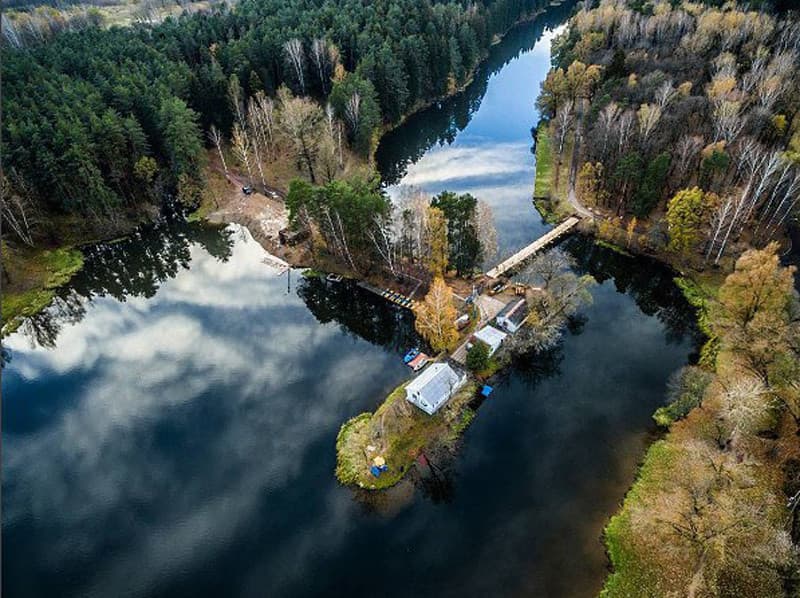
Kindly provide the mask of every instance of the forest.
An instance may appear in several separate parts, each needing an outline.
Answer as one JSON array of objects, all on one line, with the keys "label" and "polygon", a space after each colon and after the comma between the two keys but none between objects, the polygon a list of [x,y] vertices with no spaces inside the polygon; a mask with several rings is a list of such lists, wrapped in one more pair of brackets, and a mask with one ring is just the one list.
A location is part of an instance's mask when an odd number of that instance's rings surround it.
[{"label": "forest", "polygon": [[58,232],[49,224],[60,215],[76,215],[100,229],[173,197],[191,206],[202,195],[208,148],[230,139],[239,160],[252,177],[266,183],[267,173],[256,172],[271,149],[276,128],[313,184],[319,182],[328,166],[317,164],[327,130],[329,159],[342,163],[342,145],[367,158],[383,125],[395,124],[408,112],[463,85],[492,42],[521,18],[534,12],[541,0],[499,0],[474,3],[403,0],[366,4],[350,0],[289,2],[245,0],[230,8],[224,3],[155,24],[103,28],[91,17],[67,19],[55,11],[13,20],[3,15],[4,83],[3,151],[5,171],[3,212],[12,241],[32,246],[43,238],[57,241]]},{"label": "forest", "polygon": [[613,568],[602,595],[608,598],[642,596],[796,596],[800,585],[800,520],[796,514],[800,491],[799,403],[800,313],[793,268],[780,264],[788,227],[796,217],[800,196],[800,22],[794,13],[771,12],[753,4],[606,0],[579,9],[553,47],[553,66],[542,86],[538,105],[545,119],[538,128],[537,154],[544,166],[536,189],[548,191],[552,209],[582,210],[595,220],[598,236],[621,249],[655,254],[687,273],[675,281],[696,310],[705,341],[696,362],[677,372],[668,383],[668,403],[654,414],[655,422],[669,431],[652,445],[620,512],[607,525],[604,537]]},{"label": "forest", "polygon": [[554,157],[553,180],[563,199],[572,192],[583,205],[603,215],[600,233],[622,244],[655,253],[669,252],[674,259],[698,265],[728,263],[751,245],[761,246],[781,236],[797,207],[800,189],[800,89],[798,85],[800,22],[790,13],[774,13],[744,9],[730,2],[719,8],[698,3],[602,1],[594,10],[585,7],[574,16],[569,29],[553,45],[554,66],[543,85],[538,103],[545,119]]}]

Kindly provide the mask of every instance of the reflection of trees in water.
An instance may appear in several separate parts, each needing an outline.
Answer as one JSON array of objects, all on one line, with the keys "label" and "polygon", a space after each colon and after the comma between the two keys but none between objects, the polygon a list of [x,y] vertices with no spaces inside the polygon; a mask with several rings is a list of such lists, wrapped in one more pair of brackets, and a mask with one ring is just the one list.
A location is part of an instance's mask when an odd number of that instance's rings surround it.
[{"label": "reflection of trees in water", "polygon": [[356,335],[371,343],[382,346],[401,352],[412,346],[417,345],[421,342],[414,329],[413,316],[408,310],[403,310],[347,281],[339,283],[330,283],[318,277],[309,277],[301,280],[297,285],[297,292],[317,320],[323,324],[333,321],[337,322],[345,332]]},{"label": "reflection of trees in water", "polygon": [[673,279],[676,274],[663,264],[651,259],[639,257],[628,257],[596,244],[591,237],[577,235],[566,241],[562,247],[576,259],[578,272],[590,274],[601,284],[607,280],[612,279],[617,290],[632,297],[641,311],[647,315],[654,316],[664,325],[667,342],[674,343],[682,342],[688,335],[698,347],[703,339],[696,325],[696,318],[694,310],[685,299]]},{"label": "reflection of trees in water", "polygon": [[223,262],[230,258],[234,241],[231,229],[187,223],[177,219],[169,219],[157,224],[143,227],[127,238],[115,243],[96,245],[86,251],[86,265],[70,286],[80,294],[88,297],[109,295],[123,301],[127,296],[152,297],[164,281],[175,277],[180,269],[189,269],[191,245],[198,244],[214,257]]},{"label": "reflection of trees in water", "polygon": [[62,326],[79,322],[84,316],[86,312],[86,298],[80,295],[71,289],[65,289],[58,294],[46,309],[24,320],[19,331],[29,339],[33,345],[39,345],[45,347],[54,347]]},{"label": "reflection of trees in water", "polygon": [[562,341],[555,346],[547,350],[538,352],[533,351],[527,354],[516,356],[512,362],[512,367],[508,369],[509,374],[513,371],[515,378],[524,382],[526,387],[531,389],[542,381],[546,379],[559,374],[561,363],[564,358]]},{"label": "reflection of trees in water", "polygon": [[[488,59],[479,66],[472,83],[461,93],[413,115],[401,126],[388,133],[381,141],[376,154],[377,167],[385,184],[396,184],[405,175],[408,165],[416,162],[434,145],[451,144],[461,130],[465,129],[480,106],[487,89],[489,79],[515,58],[531,50],[547,28],[553,28],[564,22],[572,10],[574,2],[565,2],[562,6],[550,8],[531,23],[522,24],[511,29],[499,44],[491,49]],[[535,99],[532,95],[531,102]]]},{"label": "reflection of trees in water", "polygon": [[86,314],[86,303],[96,297],[111,296],[122,302],[128,297],[152,297],[164,281],[175,277],[180,270],[189,267],[191,245],[198,244],[214,257],[223,262],[231,258],[233,243],[233,230],[220,227],[188,223],[178,216],[164,219],[156,223],[140,227],[128,237],[112,243],[101,243],[83,248],[85,259],[83,268],[66,286],[61,288],[48,308],[24,321],[20,329],[34,344],[49,347],[54,346],[63,325],[79,322]]},{"label": "reflection of trees in water", "polygon": [[425,497],[435,504],[448,504],[454,501],[455,495],[455,467],[456,451],[452,450],[447,453],[441,451],[429,459],[430,466],[425,475],[419,475],[417,479],[418,486]]}]

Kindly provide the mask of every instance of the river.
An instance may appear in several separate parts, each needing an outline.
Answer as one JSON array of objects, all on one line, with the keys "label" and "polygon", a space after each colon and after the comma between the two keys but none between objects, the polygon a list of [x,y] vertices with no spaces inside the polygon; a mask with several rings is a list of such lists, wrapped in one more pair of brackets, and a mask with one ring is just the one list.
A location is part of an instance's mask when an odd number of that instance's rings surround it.
[{"label": "river", "polygon": [[[244,229],[214,227],[168,219],[121,241],[92,248],[84,268],[47,309],[6,340],[14,359],[3,372],[3,594],[19,596],[590,596],[601,588],[607,565],[600,536],[604,524],[617,508],[654,433],[650,415],[662,403],[668,375],[690,359],[698,342],[691,311],[672,282],[670,272],[652,261],[623,257],[576,235],[561,245],[576,258],[578,270],[595,275],[594,302],[580,313],[555,351],[520,360],[496,380],[494,396],[483,403],[456,456],[439,464],[435,478],[384,497],[366,499],[334,481],[336,435],[343,421],[380,403],[387,392],[408,376],[400,356],[416,340],[410,315],[353,286],[303,278],[299,270],[279,275],[264,261],[264,252]],[[530,151],[534,96],[549,65],[549,42],[567,15],[563,7],[513,31],[499,44],[466,92],[415,116],[385,138],[378,153],[379,166],[393,194],[405,183],[431,190],[469,190],[493,206],[503,253],[523,244],[547,229],[531,203],[534,159]]]}]

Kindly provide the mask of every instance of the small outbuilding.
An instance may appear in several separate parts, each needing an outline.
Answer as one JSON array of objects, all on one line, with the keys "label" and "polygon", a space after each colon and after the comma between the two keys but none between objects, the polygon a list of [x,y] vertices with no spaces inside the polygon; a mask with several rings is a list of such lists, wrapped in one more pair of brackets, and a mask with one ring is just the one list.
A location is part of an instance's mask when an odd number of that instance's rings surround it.
[{"label": "small outbuilding", "polygon": [[462,387],[468,378],[464,372],[458,372],[446,363],[437,362],[430,366],[421,374],[406,386],[406,399],[431,416],[454,395],[456,391]]},{"label": "small outbuilding", "polygon": [[507,334],[488,324],[473,335],[473,338],[486,344],[489,348],[489,354],[490,356],[494,354],[507,336]]},{"label": "small outbuilding", "polygon": [[522,325],[528,313],[527,302],[523,297],[512,301],[505,306],[498,314],[496,318],[498,325],[508,332],[513,333],[517,331]]}]

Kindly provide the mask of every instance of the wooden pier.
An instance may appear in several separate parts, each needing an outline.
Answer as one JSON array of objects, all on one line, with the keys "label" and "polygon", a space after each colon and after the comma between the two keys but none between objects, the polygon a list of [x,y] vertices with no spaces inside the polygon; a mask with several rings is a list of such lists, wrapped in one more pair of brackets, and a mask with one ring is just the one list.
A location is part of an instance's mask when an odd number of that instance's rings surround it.
[{"label": "wooden pier", "polygon": [[486,273],[487,277],[496,279],[509,271],[514,269],[539,251],[569,232],[580,222],[580,219],[574,216],[570,216],[553,229],[499,264]]},{"label": "wooden pier", "polygon": [[414,300],[404,295],[388,289],[383,289],[375,286],[363,281],[359,281],[357,284],[362,288],[373,293],[401,307],[412,310],[415,304]]}]

